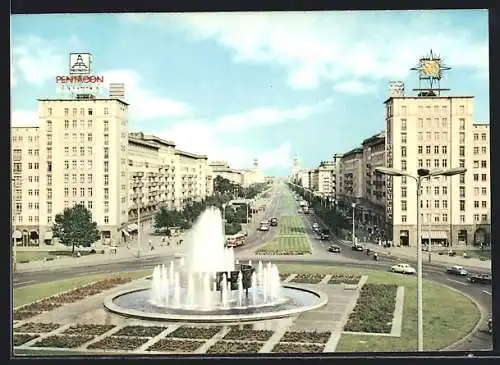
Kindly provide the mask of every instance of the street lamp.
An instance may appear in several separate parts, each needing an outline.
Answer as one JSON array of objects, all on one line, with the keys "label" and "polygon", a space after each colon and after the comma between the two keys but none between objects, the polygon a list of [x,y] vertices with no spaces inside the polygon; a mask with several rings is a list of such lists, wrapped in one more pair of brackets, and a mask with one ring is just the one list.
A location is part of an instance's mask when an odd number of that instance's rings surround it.
[{"label": "street lamp", "polygon": [[224,240],[225,238],[225,212],[226,204],[224,204],[226,203],[222,204],[223,216],[222,214],[223,226],[223,230]]},{"label": "street lamp", "polygon": [[356,203],[353,203],[351,204],[352,208],[352,243],[354,246],[355,242],[355,211]]},{"label": "street lamp", "polygon": [[140,197],[139,197],[138,201],[138,205],[137,226],[137,242],[138,240],[137,247],[137,257],[140,258],[141,240],[140,228],[141,228],[140,216],[141,206],[140,206],[142,202],[141,203],[142,198]]},{"label": "street lamp", "polygon": [[416,184],[417,217],[417,347],[419,352],[423,351],[423,307],[422,296],[423,292],[422,287],[422,249],[421,230],[420,207],[421,185],[424,179],[434,176],[452,176],[465,173],[467,170],[464,168],[454,168],[445,170],[441,169],[436,169],[432,170],[426,169],[417,169],[417,176],[411,175],[404,171],[392,168],[376,167],[375,171],[392,177],[403,176],[409,177],[415,180]]}]

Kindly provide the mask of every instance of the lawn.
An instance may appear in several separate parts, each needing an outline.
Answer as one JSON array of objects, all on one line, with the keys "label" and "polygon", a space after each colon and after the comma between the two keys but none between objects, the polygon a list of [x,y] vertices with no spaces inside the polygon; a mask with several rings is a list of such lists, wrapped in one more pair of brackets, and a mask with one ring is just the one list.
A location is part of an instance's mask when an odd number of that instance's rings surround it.
[{"label": "lawn", "polygon": [[257,254],[272,255],[290,255],[311,254],[311,248],[310,243],[307,237],[294,236],[282,237],[278,237],[273,240],[257,250],[256,252]]},{"label": "lawn", "polygon": [[[51,258],[56,258],[56,256],[72,256],[71,248],[70,250],[46,251],[24,251],[16,250],[16,262],[36,261],[43,260],[44,257]],[[88,255],[91,253],[86,250],[80,250],[81,255]],[[75,253],[77,250],[75,248]]]},{"label": "lawn", "polygon": [[292,235],[301,236],[306,236],[306,229],[303,224],[301,217],[297,216],[281,216],[279,224],[279,231],[278,236],[284,235],[288,236]]},{"label": "lawn", "polygon": [[[416,351],[417,344],[416,339],[417,318],[416,295],[416,277],[410,276],[398,275],[381,271],[352,268],[333,267],[299,264],[301,265],[278,264],[279,271],[293,273],[307,272],[328,274],[341,273],[348,273],[362,275],[368,275],[367,283],[382,284],[395,284],[399,286],[405,286],[405,293],[402,329],[402,336],[398,338],[394,337],[371,336],[343,334],[336,349],[336,352],[375,352],[388,351],[392,352],[405,351]],[[428,351],[441,349],[454,343],[467,335],[476,325],[480,319],[480,312],[473,302],[468,298],[442,285],[430,282],[424,279],[423,294],[424,310],[423,314],[424,320],[424,349]]]},{"label": "lawn", "polygon": [[110,276],[119,275],[123,277],[129,277],[133,279],[141,278],[151,274],[151,270],[143,270],[139,271],[126,272],[111,274],[113,273],[99,274],[79,277],[43,283],[13,289],[13,308],[26,304],[31,303],[37,300],[87,284],[110,277]]}]

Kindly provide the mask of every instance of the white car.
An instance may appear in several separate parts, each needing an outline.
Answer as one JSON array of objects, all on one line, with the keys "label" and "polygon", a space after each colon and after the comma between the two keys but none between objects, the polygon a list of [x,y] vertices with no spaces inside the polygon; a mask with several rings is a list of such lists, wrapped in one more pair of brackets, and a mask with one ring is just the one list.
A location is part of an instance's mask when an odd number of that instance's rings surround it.
[{"label": "white car", "polygon": [[407,264],[400,263],[391,267],[391,271],[395,273],[411,274],[415,274],[416,272],[416,270],[414,268]]},{"label": "white car", "polygon": [[260,231],[269,231],[269,226],[265,224],[261,224],[260,227]]},{"label": "white car", "polygon": [[315,222],[313,223],[312,224],[312,229],[314,230],[319,229],[319,224]]}]

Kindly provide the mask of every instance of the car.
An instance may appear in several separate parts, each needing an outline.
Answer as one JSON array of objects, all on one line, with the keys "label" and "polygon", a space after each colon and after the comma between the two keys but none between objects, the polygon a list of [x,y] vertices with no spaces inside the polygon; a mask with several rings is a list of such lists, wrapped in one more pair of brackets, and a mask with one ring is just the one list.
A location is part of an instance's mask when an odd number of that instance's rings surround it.
[{"label": "car", "polygon": [[276,217],[272,217],[270,220],[270,225],[273,226],[277,226],[278,224],[278,219]]},{"label": "car", "polygon": [[269,225],[265,224],[261,224],[259,230],[262,231],[269,231]]},{"label": "car", "polygon": [[339,253],[341,252],[341,248],[339,246],[335,245],[330,245],[328,249],[329,252],[335,253]]},{"label": "car", "polygon": [[488,321],[487,326],[488,324],[488,332],[492,334],[493,332],[492,318],[491,317]]},{"label": "car", "polygon": [[492,278],[490,274],[480,273],[474,273],[476,274],[471,274],[468,276],[468,280],[470,283],[487,284],[492,284]]},{"label": "car", "polygon": [[324,240],[330,240],[330,234],[327,230],[323,230],[320,235],[321,238],[319,239]]},{"label": "car", "polygon": [[460,266],[453,266],[446,269],[446,271],[447,273],[456,275],[465,276],[468,274],[467,270]]},{"label": "car", "polygon": [[401,263],[396,265],[391,266],[390,271],[394,272],[394,273],[413,274],[417,273],[416,272],[416,270],[408,264]]},{"label": "car", "polygon": [[317,222],[313,222],[315,223],[312,223],[312,229],[314,230],[319,228],[319,224]]},{"label": "car", "polygon": [[355,244],[351,246],[352,250],[357,251],[363,251],[363,246],[357,243],[355,243]]}]

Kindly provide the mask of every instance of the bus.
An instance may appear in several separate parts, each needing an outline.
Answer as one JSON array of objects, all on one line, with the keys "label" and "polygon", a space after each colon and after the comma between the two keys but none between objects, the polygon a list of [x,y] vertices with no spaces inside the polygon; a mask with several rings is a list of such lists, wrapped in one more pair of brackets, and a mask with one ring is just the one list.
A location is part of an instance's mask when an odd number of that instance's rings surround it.
[{"label": "bus", "polygon": [[239,247],[245,244],[246,242],[246,235],[243,233],[238,233],[236,234],[228,237],[226,241],[226,245],[228,248],[231,247]]}]

